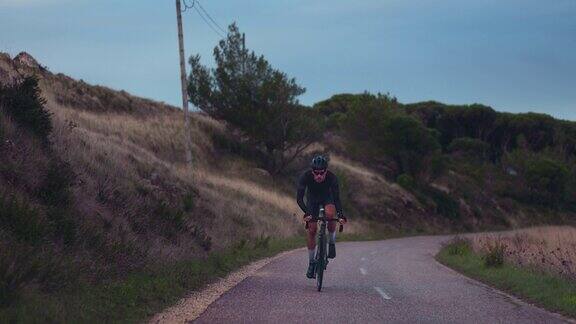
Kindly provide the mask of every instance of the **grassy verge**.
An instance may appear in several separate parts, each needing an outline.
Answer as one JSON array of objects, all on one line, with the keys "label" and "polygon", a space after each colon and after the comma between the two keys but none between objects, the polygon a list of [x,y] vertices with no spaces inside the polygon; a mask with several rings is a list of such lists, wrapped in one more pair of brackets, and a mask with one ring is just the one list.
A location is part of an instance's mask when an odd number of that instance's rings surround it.
[{"label": "grassy verge", "polygon": [[[251,262],[288,250],[305,246],[304,237],[296,237],[274,240],[267,237],[252,241],[243,241],[224,251],[212,253],[207,259],[186,261],[131,274],[121,280],[93,286],[87,285],[68,289],[55,294],[43,294],[34,289],[26,292],[10,307],[0,309],[0,322],[34,323],[57,322],[92,322],[96,323],[107,322],[140,322],[173,304],[192,290],[197,290],[209,283]],[[386,239],[395,235],[390,231],[363,235],[352,235],[346,234],[339,236],[339,241]]]},{"label": "grassy verge", "polygon": [[482,256],[473,252],[464,240],[453,242],[446,246],[437,254],[436,259],[440,262],[468,276],[541,306],[549,310],[558,312],[576,318],[576,282],[531,269],[518,267],[505,263],[498,266],[487,266],[487,260],[493,260],[489,257]]}]

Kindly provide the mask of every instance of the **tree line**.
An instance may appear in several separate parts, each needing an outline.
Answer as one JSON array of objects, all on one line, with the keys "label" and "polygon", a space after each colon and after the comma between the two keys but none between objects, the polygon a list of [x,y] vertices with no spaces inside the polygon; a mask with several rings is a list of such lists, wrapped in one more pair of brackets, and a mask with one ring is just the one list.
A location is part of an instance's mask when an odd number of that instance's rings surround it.
[{"label": "tree line", "polygon": [[306,91],[295,79],[276,69],[261,55],[246,49],[243,36],[236,25],[232,23],[226,36],[214,49],[215,68],[209,68],[202,64],[200,56],[192,56],[189,61],[192,69],[189,79],[188,92],[192,103],[211,116],[223,121],[240,134],[239,138],[257,151],[261,166],[273,175],[281,174],[312,144],[327,134],[335,134],[345,142],[348,155],[371,165],[394,179],[411,187],[429,183],[455,166],[472,164],[476,167],[496,166],[505,174],[523,182],[523,192],[509,194],[517,199],[550,205],[560,203],[576,205],[576,173],[574,165],[576,158],[576,123],[554,119],[548,115],[532,113],[516,114],[500,112],[482,104],[464,105],[448,105],[432,101],[409,104],[402,104],[389,94],[339,94],[308,108],[300,104],[297,98]]}]

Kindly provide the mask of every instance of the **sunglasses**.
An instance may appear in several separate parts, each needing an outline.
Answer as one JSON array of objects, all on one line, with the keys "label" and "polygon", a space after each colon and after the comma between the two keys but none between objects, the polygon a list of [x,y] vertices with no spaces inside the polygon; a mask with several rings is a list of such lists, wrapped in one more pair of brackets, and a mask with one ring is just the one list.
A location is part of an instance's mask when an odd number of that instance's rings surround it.
[{"label": "sunglasses", "polygon": [[312,170],[313,175],[318,176],[323,175],[325,174],[327,170],[325,169],[321,169],[323,170]]}]

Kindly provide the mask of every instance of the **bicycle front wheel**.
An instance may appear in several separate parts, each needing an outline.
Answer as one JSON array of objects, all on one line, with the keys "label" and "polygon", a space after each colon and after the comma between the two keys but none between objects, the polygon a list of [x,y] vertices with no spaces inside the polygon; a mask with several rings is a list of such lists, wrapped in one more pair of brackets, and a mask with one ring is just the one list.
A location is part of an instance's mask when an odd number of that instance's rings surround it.
[{"label": "bicycle front wheel", "polygon": [[323,274],[326,267],[326,245],[324,236],[322,235],[319,240],[316,268],[316,275],[317,291],[320,292],[322,288],[323,278]]}]

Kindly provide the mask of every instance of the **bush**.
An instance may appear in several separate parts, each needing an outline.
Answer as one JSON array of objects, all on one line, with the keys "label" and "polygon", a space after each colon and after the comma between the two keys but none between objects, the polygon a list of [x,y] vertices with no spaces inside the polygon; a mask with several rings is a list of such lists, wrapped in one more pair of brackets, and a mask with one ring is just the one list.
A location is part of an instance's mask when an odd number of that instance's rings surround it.
[{"label": "bush", "polygon": [[166,238],[173,239],[178,233],[184,229],[185,221],[185,216],[183,211],[178,209],[174,208],[164,201],[159,201],[156,207],[154,214],[158,216],[162,220],[165,222],[163,229],[163,234]]},{"label": "bush", "polygon": [[431,179],[435,179],[439,177],[445,173],[448,168],[449,163],[448,160],[445,155],[441,154],[438,150],[438,152],[433,153],[430,159],[428,167],[428,171]]},{"label": "bush", "polygon": [[441,215],[451,220],[456,220],[460,218],[460,210],[458,202],[448,194],[435,188],[430,187],[425,190],[426,194],[434,201],[435,205],[436,212]]},{"label": "bush", "polygon": [[349,141],[351,152],[376,162],[387,157],[391,158],[396,164],[396,175],[406,173],[416,178],[423,173],[427,173],[430,160],[440,147],[436,138],[436,132],[427,128],[418,120],[413,117],[404,114],[399,110],[395,101],[391,99],[371,100],[353,105],[348,110],[342,122],[344,134]]},{"label": "bush", "polygon": [[411,175],[404,173],[397,177],[396,182],[402,187],[407,190],[413,190],[415,187],[415,182],[414,178]]},{"label": "bush", "polygon": [[209,251],[212,247],[213,243],[212,244],[212,239],[201,226],[195,225],[193,225],[190,230],[192,235],[194,238],[196,243],[198,243],[205,251]]},{"label": "bush", "polygon": [[515,170],[518,174],[515,178],[510,177],[510,183],[503,194],[514,198],[522,202],[558,208],[568,204],[570,200],[571,181],[569,167],[565,162],[524,151],[517,150],[504,157],[504,162]]},{"label": "bush", "polygon": [[64,245],[68,246],[75,242],[76,238],[77,227],[76,223],[72,217],[71,212],[67,208],[51,207],[47,213],[47,217],[50,222],[52,228],[52,233],[57,237],[62,238]]},{"label": "bush", "polygon": [[190,212],[193,210],[194,206],[194,197],[193,193],[189,192],[185,194],[183,198],[183,210],[186,212]]},{"label": "bush", "polygon": [[40,138],[43,142],[48,143],[48,137],[52,130],[52,125],[49,113],[44,106],[46,102],[41,96],[41,91],[38,84],[38,79],[35,77],[26,77],[23,81],[15,83],[11,85],[5,86],[0,85],[0,108],[2,109],[18,123],[29,130]]},{"label": "bush", "polygon": [[566,197],[569,173],[565,165],[560,162],[545,158],[535,158],[527,162],[526,167],[526,179],[532,194],[532,198],[538,202],[545,204],[552,205],[564,201]]},{"label": "bush", "polygon": [[497,242],[492,245],[488,247],[488,250],[483,256],[484,263],[486,267],[501,267],[504,263],[506,247],[505,243]]},{"label": "bush", "polygon": [[326,127],[328,129],[339,129],[342,125],[345,118],[345,114],[338,112],[333,114],[331,114],[328,118],[327,116]]},{"label": "bush", "polygon": [[456,236],[449,242],[447,246],[447,250],[449,255],[455,255],[462,256],[469,253],[471,249],[470,241],[467,239],[457,236]]},{"label": "bush", "polygon": [[37,195],[40,199],[47,207],[46,217],[50,223],[51,232],[58,238],[62,238],[64,245],[68,246],[74,242],[76,238],[76,224],[73,218],[73,212],[69,209],[73,199],[70,187],[76,177],[68,163],[60,161],[56,158],[52,158],[49,167],[41,185],[38,189]]},{"label": "bush", "polygon": [[254,248],[257,249],[265,249],[269,247],[269,242],[270,244],[271,237],[266,235],[262,235],[256,239],[254,243]]},{"label": "bush", "polygon": [[4,118],[5,118],[2,112],[4,110],[0,105],[0,141],[1,139],[3,143],[3,139],[6,135],[5,124]]},{"label": "bush", "polygon": [[32,251],[31,249],[12,242],[8,247],[5,243],[0,243],[0,306],[7,306],[15,302],[22,287],[31,282],[38,273],[38,268],[39,264],[32,259]]},{"label": "bush", "polygon": [[332,129],[337,129],[337,127],[341,126],[341,121],[351,108],[357,106],[375,106],[386,107],[392,104],[397,104],[397,99],[387,94],[383,94],[379,93],[375,94],[366,92],[359,94],[337,94],[326,100],[317,103],[313,105],[313,109],[318,111],[319,113],[327,118],[327,128]]},{"label": "bush", "polygon": [[13,195],[1,194],[0,192],[0,223],[2,227],[10,231],[18,240],[32,244],[38,244],[44,238],[44,225],[40,218],[39,212],[34,208],[30,206],[28,202]]},{"label": "bush", "polygon": [[38,190],[37,195],[46,205],[56,207],[66,207],[71,203],[72,199],[70,188],[74,180],[75,176],[69,164],[56,159],[58,158],[53,158],[48,169],[45,177],[41,186]]},{"label": "bush", "polygon": [[345,211],[347,216],[354,217],[357,213],[357,206],[353,203],[353,198],[352,196],[354,188],[350,183],[350,180],[346,173],[338,170],[331,170],[334,172],[338,179],[339,188],[340,192],[340,196],[343,210]]},{"label": "bush", "polygon": [[384,125],[385,135],[383,143],[385,152],[393,158],[397,163],[401,172],[406,172],[416,176],[426,168],[425,162],[434,152],[438,151],[440,147],[433,133],[414,118],[402,115],[396,115],[385,121]]},{"label": "bush", "polygon": [[483,161],[487,159],[490,147],[489,148],[489,144],[481,140],[467,137],[457,138],[452,141],[448,147],[448,151],[451,153],[460,153],[464,155],[468,158],[475,160]]}]

